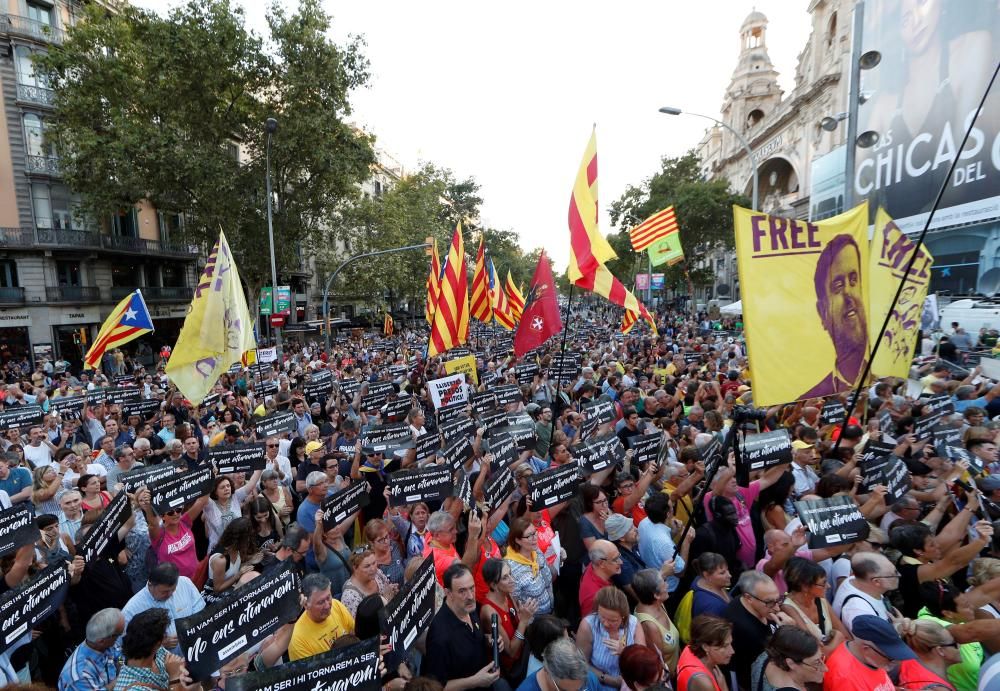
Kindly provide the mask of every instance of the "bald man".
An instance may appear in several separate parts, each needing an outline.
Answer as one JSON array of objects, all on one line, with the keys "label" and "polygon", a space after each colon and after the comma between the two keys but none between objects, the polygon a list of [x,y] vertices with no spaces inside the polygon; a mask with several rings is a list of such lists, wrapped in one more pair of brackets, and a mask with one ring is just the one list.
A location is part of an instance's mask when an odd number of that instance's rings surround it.
[{"label": "bald man", "polygon": [[590,563],[586,568],[583,574],[580,585],[579,598],[582,617],[590,614],[593,609],[593,601],[596,594],[601,588],[611,585],[611,578],[621,572],[622,559],[618,547],[610,541],[604,540],[597,540],[592,543],[589,553]]}]

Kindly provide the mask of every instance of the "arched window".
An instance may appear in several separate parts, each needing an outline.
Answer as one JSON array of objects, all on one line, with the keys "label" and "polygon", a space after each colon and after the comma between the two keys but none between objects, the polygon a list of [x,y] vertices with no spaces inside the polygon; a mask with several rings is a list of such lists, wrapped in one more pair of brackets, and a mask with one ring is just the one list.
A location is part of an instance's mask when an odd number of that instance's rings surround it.
[{"label": "arched window", "polygon": [[764,117],[764,113],[759,109],[754,109],[748,114],[747,119],[747,127],[750,128],[754,126],[760,122]]}]

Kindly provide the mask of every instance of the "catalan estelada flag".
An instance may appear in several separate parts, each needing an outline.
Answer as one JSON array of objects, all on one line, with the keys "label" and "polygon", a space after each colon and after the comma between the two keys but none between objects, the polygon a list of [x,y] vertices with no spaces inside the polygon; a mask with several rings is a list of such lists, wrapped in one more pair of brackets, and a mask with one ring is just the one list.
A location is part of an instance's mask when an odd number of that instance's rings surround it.
[{"label": "catalan estelada flag", "polygon": [[592,132],[573,186],[568,217],[571,244],[568,274],[570,281],[575,283],[584,276],[592,274],[597,266],[617,257],[613,249],[600,232],[598,224],[598,193],[597,170],[596,132]]},{"label": "catalan estelada flag", "polygon": [[85,368],[99,370],[102,358],[106,351],[131,341],[154,330],[151,318],[140,291],[138,289],[118,303],[102,326],[91,347],[85,357]]},{"label": "catalan estelada flag", "polygon": [[426,292],[425,317],[428,324],[433,325],[441,276],[441,267],[436,238],[432,240],[431,261],[426,286]]},{"label": "catalan estelada flag", "polygon": [[508,270],[506,281],[505,290],[511,309],[512,315],[516,321],[519,321],[523,312],[525,303],[525,299],[518,287],[513,280],[510,271]]},{"label": "catalan estelada flag", "polygon": [[641,223],[630,231],[629,235],[632,246],[635,251],[643,251],[658,241],[666,237],[670,234],[679,232],[673,206],[672,205],[655,214]]},{"label": "catalan estelada flag", "polygon": [[490,323],[493,319],[492,305],[489,290],[489,277],[487,273],[484,238],[481,238],[476,258],[470,303],[472,317],[484,323]]},{"label": "catalan estelada flag", "polygon": [[433,357],[450,349],[466,343],[468,339],[469,318],[468,282],[461,228],[460,223],[455,230],[445,263],[445,268],[440,283],[437,305],[428,345],[428,356]]},{"label": "catalan estelada flag", "polygon": [[516,325],[516,321],[512,314],[510,305],[507,297],[498,279],[492,259],[487,256],[487,270],[489,282],[489,289],[493,314],[496,323],[508,330],[513,330]]}]

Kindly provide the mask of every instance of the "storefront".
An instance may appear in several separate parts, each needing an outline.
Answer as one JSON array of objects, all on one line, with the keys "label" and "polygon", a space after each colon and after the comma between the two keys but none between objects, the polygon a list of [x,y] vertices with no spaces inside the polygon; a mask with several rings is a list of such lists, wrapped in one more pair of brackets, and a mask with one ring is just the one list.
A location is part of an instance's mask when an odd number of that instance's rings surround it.
[{"label": "storefront", "polygon": [[27,309],[16,309],[8,310],[0,310],[0,364],[5,365],[11,360],[20,361],[25,358],[31,359],[29,329],[31,318]]},{"label": "storefront", "polygon": [[100,308],[94,307],[86,308],[72,308],[66,312],[53,308],[49,313],[52,330],[55,355],[60,358],[69,361],[73,371],[78,371],[82,368],[84,356],[101,324]]}]

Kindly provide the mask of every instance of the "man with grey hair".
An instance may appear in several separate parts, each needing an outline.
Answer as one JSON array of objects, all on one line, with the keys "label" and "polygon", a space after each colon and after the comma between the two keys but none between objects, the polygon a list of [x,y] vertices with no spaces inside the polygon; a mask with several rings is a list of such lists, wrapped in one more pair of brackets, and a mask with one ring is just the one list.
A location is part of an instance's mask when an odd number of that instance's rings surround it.
[{"label": "man with grey hair", "polygon": [[886,593],[898,588],[900,576],[894,564],[885,556],[877,552],[856,552],[851,559],[852,577],[844,581],[838,589],[833,602],[834,611],[847,629],[851,632],[853,620],[859,616],[869,615],[876,616],[886,621],[891,621],[893,617],[901,617],[898,611],[893,608],[885,598]]},{"label": "man with grey hair", "polygon": [[305,481],[307,496],[299,506],[296,517],[298,524],[311,534],[316,529],[315,516],[317,511],[321,509],[324,500],[329,486],[329,478],[323,470],[314,470],[307,475]]},{"label": "man with grey hair", "polygon": [[426,528],[430,538],[424,550],[423,555],[433,554],[436,577],[440,585],[444,585],[444,573],[450,566],[459,561],[471,568],[478,562],[484,522],[475,510],[469,515],[469,533],[464,552],[460,560],[455,545],[457,529],[454,517],[446,511],[440,510],[430,514]]},{"label": "man with grey hair", "polygon": [[122,476],[137,467],[142,467],[142,464],[136,462],[133,448],[127,444],[116,447],[113,453],[115,462],[114,466],[108,470],[107,479],[107,487],[111,491],[119,481]]},{"label": "man with grey hair", "polygon": [[580,612],[584,617],[593,611],[593,602],[597,592],[602,588],[611,585],[612,577],[621,573],[623,560],[617,546],[612,542],[605,540],[594,540],[588,553],[590,563],[584,571],[580,582],[579,593]]},{"label": "man with grey hair", "polygon": [[105,608],[92,615],[86,626],[86,640],[77,647],[66,661],[58,681],[58,691],[90,691],[94,689],[111,688],[117,676],[120,651],[116,643],[125,632],[125,618],[118,608]]},{"label": "man with grey hair", "polygon": [[354,618],[343,604],[332,598],[330,578],[320,573],[311,573],[301,581],[301,604],[304,610],[294,626],[288,649],[290,661],[294,661],[329,651],[333,643],[340,637],[354,632],[355,625]]},{"label": "man with grey hair", "polygon": [[147,438],[139,437],[135,441],[132,446],[136,462],[143,466],[148,461],[144,460],[151,454],[152,450],[150,442]]},{"label": "man with grey hair", "polygon": [[771,635],[778,626],[794,624],[790,616],[781,611],[780,607],[784,599],[773,579],[765,574],[754,570],[746,570],[739,576],[738,587],[740,596],[731,600],[722,615],[733,624],[733,640],[740,641],[728,668],[736,674],[741,688],[750,688],[750,672],[753,662],[759,657]]},{"label": "man with grey hair", "polygon": [[540,689],[548,689],[554,686],[561,691],[578,691],[585,687],[589,671],[588,662],[573,640],[567,637],[561,637],[548,644],[544,650],[542,657],[542,669],[535,673],[534,682]]}]

